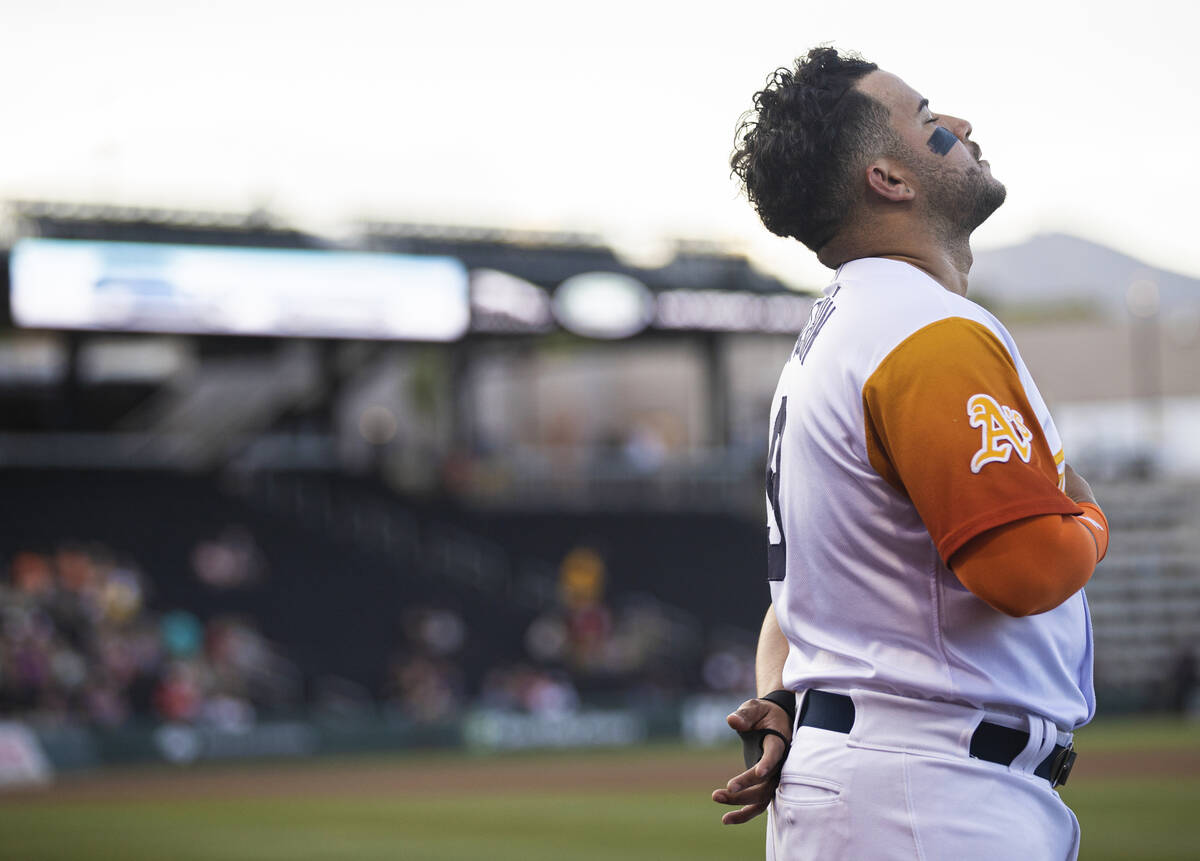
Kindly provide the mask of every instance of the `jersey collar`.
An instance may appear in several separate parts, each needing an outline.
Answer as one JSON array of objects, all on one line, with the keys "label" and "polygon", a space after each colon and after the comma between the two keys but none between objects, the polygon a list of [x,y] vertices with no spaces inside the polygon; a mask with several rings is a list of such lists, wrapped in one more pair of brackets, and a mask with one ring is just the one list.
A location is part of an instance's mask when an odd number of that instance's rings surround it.
[{"label": "jersey collar", "polygon": [[929,285],[941,290],[945,289],[927,273],[912,264],[886,258],[873,257],[851,260],[839,266],[832,281],[823,291],[827,297],[837,285],[852,282],[868,282],[872,283],[902,281]]}]

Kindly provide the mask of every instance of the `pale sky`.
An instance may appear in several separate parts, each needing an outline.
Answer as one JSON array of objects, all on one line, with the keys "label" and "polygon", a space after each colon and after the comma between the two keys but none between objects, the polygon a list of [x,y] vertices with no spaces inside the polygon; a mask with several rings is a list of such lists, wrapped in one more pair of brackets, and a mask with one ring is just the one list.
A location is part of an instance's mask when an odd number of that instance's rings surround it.
[{"label": "pale sky", "polygon": [[939,2],[603,2],[310,2],[2,1],[0,67],[6,99],[0,153],[0,199],[13,197],[240,211],[261,205],[303,228],[331,231],[357,218],[599,232],[644,253],[665,236],[730,242],[794,284],[821,285],[829,275],[799,243],[769,237],[729,177],[728,158],[736,122],[770,71],[820,42],[855,50],[904,78],[942,111],[968,118],[996,177],[1008,185],[1009,201],[976,235],[976,247],[1006,245],[1042,231],[1065,231],[1105,243],[1162,267],[1200,277],[1200,226],[1193,214],[1200,197],[1200,170],[1192,160],[1200,134],[1200,74],[1191,55],[1199,17],[1186,2],[1017,2],[962,4]]}]

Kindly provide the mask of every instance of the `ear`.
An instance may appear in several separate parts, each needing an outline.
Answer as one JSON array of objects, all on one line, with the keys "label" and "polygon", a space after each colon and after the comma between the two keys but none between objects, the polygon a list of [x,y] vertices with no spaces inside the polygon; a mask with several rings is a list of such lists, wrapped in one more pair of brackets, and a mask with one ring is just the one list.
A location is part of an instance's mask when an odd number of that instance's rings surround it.
[{"label": "ear", "polygon": [[900,202],[912,200],[915,196],[913,184],[909,180],[909,171],[902,165],[892,159],[880,158],[873,161],[867,168],[867,182],[870,190],[884,200],[892,202]]}]

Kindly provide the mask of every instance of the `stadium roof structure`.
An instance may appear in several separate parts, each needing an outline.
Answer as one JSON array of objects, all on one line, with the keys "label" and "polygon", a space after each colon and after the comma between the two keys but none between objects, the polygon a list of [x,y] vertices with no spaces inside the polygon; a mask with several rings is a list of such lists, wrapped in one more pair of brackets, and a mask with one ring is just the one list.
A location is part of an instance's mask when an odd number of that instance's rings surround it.
[{"label": "stadium roof structure", "polygon": [[658,266],[634,265],[598,236],[592,234],[365,221],[353,225],[348,238],[336,241],[291,227],[268,212],[226,213],[14,200],[8,205],[12,236],[111,243],[149,243],[208,247],[282,249],[403,255],[415,260],[440,257],[459,262],[469,279],[471,334],[538,335],[561,328],[591,338],[632,337],[646,330],[732,332],[796,332],[803,326],[812,298],[788,289],[782,282],[755,269],[746,257],[712,243],[679,241],[669,246],[670,259]]},{"label": "stadium roof structure", "polygon": [[282,248],[314,248],[326,245],[319,238],[288,226],[266,211],[258,210],[245,213],[213,212],[96,204],[16,200],[7,202],[7,214],[13,236],[32,236],[49,238],[123,242],[153,242]]},{"label": "stadium roof structure", "polygon": [[583,234],[436,227],[401,223],[365,222],[359,232],[367,249],[410,254],[441,254],[461,260],[472,272],[473,331],[520,334],[552,330],[557,324],[574,333],[596,338],[623,338],[648,330],[754,332],[799,332],[807,317],[812,299],[789,289],[780,281],[755,269],[746,257],[710,243],[680,241],[672,244],[670,260],[658,266],[639,266],[625,260],[599,237]]},{"label": "stadium roof structure", "polygon": [[458,257],[471,268],[489,268],[508,272],[549,288],[582,271],[597,270],[615,272],[638,278],[653,292],[675,289],[718,289],[747,291],[761,294],[792,293],[782,282],[753,268],[746,257],[728,251],[714,242],[674,241],[672,259],[661,267],[648,268],[627,263],[601,236],[583,233],[507,230],[368,221],[361,224],[359,233],[370,249],[407,253],[435,253]]},{"label": "stadium roof structure", "polygon": [[[86,265],[50,266],[33,287],[5,284],[6,308],[15,311],[17,295],[35,294],[44,309],[94,307],[96,317],[75,322],[0,321],[0,407],[6,416],[0,446],[11,462],[214,466],[245,441],[297,427],[327,427],[342,385],[389,360],[397,342],[438,343],[448,354],[454,385],[490,344],[523,351],[551,333],[567,333],[582,339],[665,337],[689,340],[707,378],[713,426],[728,427],[721,341],[726,333],[795,333],[802,328],[813,299],[756,270],[745,257],[710,244],[679,242],[663,265],[635,265],[595,235],[364,221],[338,241],[298,229],[265,212],[219,213],[15,200],[7,206],[9,245],[0,278],[27,275],[20,258],[28,251],[84,255]],[[413,293],[407,308],[425,325],[442,315],[436,289],[406,283],[404,275],[438,263],[456,278],[444,292],[455,296],[462,327],[440,336],[364,334],[352,327],[372,316],[357,305],[397,308],[394,294]],[[250,318],[284,320],[307,303],[309,321],[331,309],[344,326],[336,331],[307,331],[284,327],[188,328],[188,314],[232,317],[256,286],[243,261],[266,267],[276,283],[248,301]],[[373,294],[354,285],[354,266],[393,265],[400,279],[377,278]],[[328,291],[306,274],[307,260],[337,264]],[[236,281],[201,297],[195,281],[222,281],[222,273],[237,275]],[[308,293],[295,289],[295,280],[308,281]],[[204,262],[203,270],[175,259]],[[61,294],[47,295],[74,278]]]}]

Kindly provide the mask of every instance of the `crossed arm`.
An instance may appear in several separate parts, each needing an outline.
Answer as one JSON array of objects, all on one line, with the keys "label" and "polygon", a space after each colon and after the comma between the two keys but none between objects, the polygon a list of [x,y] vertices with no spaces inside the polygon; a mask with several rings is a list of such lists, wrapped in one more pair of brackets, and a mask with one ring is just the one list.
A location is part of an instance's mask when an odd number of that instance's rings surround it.
[{"label": "crossed arm", "polygon": [[1046,515],[1027,518],[988,530],[967,542],[949,560],[949,566],[965,587],[996,610],[1015,617],[1044,613],[1059,606],[1087,583],[1108,546],[1107,524],[1088,483],[1067,464],[1064,493],[1084,510],[1084,516]]}]

